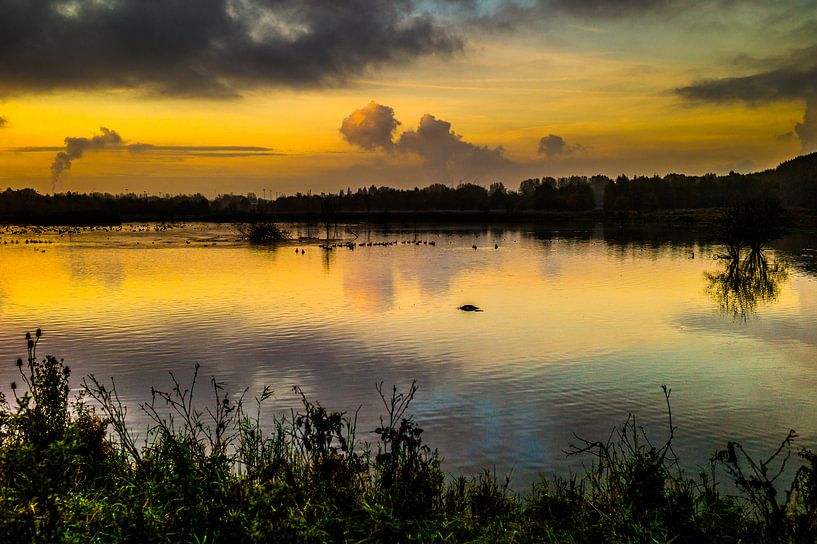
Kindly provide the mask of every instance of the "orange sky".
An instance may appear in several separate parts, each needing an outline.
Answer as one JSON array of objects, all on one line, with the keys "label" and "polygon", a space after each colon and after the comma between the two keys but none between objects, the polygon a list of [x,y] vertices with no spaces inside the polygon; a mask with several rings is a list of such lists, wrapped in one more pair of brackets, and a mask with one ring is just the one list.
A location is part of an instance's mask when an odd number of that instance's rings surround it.
[{"label": "orange sky", "polygon": [[[493,6],[528,4],[508,1],[488,3],[476,10],[485,20],[428,2],[412,2],[413,9],[430,17],[463,44],[440,53],[423,49],[399,58],[365,62],[374,44],[347,46],[364,60],[327,82],[283,83],[273,74],[247,84],[247,76],[223,75],[238,96],[213,98],[186,91],[177,97],[147,92],[166,74],[130,73],[127,64],[117,65],[122,81],[86,83],[68,80],[51,89],[20,68],[4,66],[24,53],[0,48],[0,77],[21,84],[1,86],[0,185],[51,191],[51,165],[66,136],[91,138],[106,126],[121,135],[124,144],[108,149],[88,149],[59,179],[56,190],[165,193],[266,193],[335,190],[364,185],[421,186],[434,182],[474,181],[484,184],[499,180],[512,187],[528,176],[583,174],[649,174],[748,171],[766,168],[809,149],[808,132],[797,130],[812,92],[811,82],[749,95],[738,78],[756,78],[797,61],[815,42],[806,31],[817,19],[806,3],[789,2],[774,6],[751,2],[735,7],[711,1],[688,10],[670,5],[648,13],[621,10],[591,12],[546,1],[526,21],[490,26],[508,15]],[[371,101],[391,108],[399,125],[393,136],[416,130],[423,114],[448,122],[460,141],[500,152],[504,162],[462,170],[453,158],[433,172],[422,150],[396,151],[352,145],[339,130],[342,120]],[[67,26],[84,17],[99,17],[84,1],[61,7],[51,24]],[[566,146],[550,155],[537,152],[541,137],[557,134]],[[126,147],[136,143],[170,148],[137,153]],[[279,32],[309,32],[308,26],[291,24]],[[730,85],[726,96],[706,82]],[[808,80],[814,63],[800,69]],[[230,150],[205,150],[206,146],[230,146]]]}]

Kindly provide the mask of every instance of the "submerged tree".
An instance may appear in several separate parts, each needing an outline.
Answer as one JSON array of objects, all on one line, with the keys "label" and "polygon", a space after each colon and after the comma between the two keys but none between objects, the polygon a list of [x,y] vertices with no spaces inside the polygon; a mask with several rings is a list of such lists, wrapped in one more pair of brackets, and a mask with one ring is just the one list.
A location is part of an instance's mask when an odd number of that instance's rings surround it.
[{"label": "submerged tree", "polygon": [[783,216],[783,211],[779,200],[775,198],[751,198],[743,201],[726,208],[717,222],[717,236],[725,246],[727,253],[727,257],[733,261],[739,260],[744,249],[748,249],[753,253],[760,253],[769,243],[783,235],[785,231],[785,222]]},{"label": "submerged tree", "polygon": [[755,313],[759,304],[775,302],[779,296],[781,284],[788,278],[788,267],[783,263],[777,261],[770,263],[763,251],[752,251],[743,260],[731,258],[720,272],[706,272],[707,292],[725,314],[744,320]]},{"label": "submerged tree", "polygon": [[241,238],[255,244],[269,244],[284,241],[290,239],[291,233],[276,223],[261,222],[259,223],[246,223],[236,224],[235,227]]}]

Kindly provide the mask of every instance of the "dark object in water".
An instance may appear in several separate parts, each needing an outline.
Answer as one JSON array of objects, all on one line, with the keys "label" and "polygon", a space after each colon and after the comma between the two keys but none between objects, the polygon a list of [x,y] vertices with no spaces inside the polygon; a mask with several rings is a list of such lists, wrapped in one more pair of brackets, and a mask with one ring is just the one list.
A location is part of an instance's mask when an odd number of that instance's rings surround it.
[{"label": "dark object in water", "polygon": [[475,306],[470,304],[468,304],[458,307],[459,310],[469,312],[482,312],[483,310]]},{"label": "dark object in water", "polygon": [[239,223],[234,225],[235,230],[239,233],[240,238],[248,241],[253,244],[272,244],[288,240],[291,237],[291,233],[278,224],[269,222],[259,222],[255,223]]}]

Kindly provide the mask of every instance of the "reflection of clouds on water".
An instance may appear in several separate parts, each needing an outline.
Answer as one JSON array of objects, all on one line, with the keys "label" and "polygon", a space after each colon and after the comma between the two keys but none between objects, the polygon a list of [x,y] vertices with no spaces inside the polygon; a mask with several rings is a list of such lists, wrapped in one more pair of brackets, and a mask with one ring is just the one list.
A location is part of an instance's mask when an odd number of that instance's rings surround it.
[{"label": "reflection of clouds on water", "polygon": [[[346,249],[334,249],[342,254],[344,287],[350,290],[350,299],[362,309],[386,311],[392,309],[398,292],[410,286],[416,289],[424,299],[432,300],[449,295],[452,283],[458,278],[494,268],[497,264],[495,255],[471,251],[470,245],[475,244],[484,250],[499,242],[498,233],[476,230],[477,237],[473,236],[474,232],[458,233],[446,233],[421,231],[413,232],[392,232],[385,236],[370,232],[361,240],[382,241],[398,241],[396,245],[387,246],[359,247],[351,252]],[[403,242],[418,239],[421,244]]]},{"label": "reflection of clouds on water", "polygon": [[[362,248],[345,257],[342,270],[344,295],[347,300],[354,308],[369,312],[385,312],[391,310],[394,304],[394,264],[391,255],[384,258],[368,258],[368,248]],[[389,251],[393,248],[374,248]]]},{"label": "reflection of clouds on water", "polygon": [[680,315],[677,319],[676,323],[692,332],[750,337],[768,344],[783,346],[795,343],[817,348],[817,320],[812,315],[778,316],[745,322],[726,321],[720,316],[711,315],[711,313],[693,313]]},{"label": "reflection of clouds on water", "polygon": [[459,277],[472,273],[484,268],[487,264],[472,256],[462,260],[464,250],[463,246],[445,247],[446,241],[440,240],[438,246],[432,247],[425,245],[407,247],[405,251],[396,259],[395,264],[400,280],[408,283],[417,289],[424,299],[433,299],[445,296],[450,292],[452,283]]}]

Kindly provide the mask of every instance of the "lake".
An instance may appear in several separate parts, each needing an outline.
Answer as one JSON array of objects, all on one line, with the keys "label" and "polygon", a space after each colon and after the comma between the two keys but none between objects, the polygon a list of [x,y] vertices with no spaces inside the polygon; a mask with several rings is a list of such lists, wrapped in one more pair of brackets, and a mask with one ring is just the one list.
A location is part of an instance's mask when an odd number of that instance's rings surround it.
[{"label": "lake", "polygon": [[[188,381],[197,362],[204,377],[214,376],[237,394],[249,387],[248,399],[268,384],[276,391],[265,414],[281,413],[300,406],[292,385],[330,409],[359,410],[358,439],[371,439],[382,410],[375,385],[406,387],[415,379],[419,388],[412,410],[428,444],[438,448],[450,474],[471,474],[483,467],[512,473],[512,486],[522,490],[542,472],[561,473],[591,461],[563,454],[577,435],[602,441],[633,412],[658,443],[667,437],[666,406],[660,385],[670,386],[677,453],[689,468],[703,463],[728,440],[738,440],[760,455],[772,451],[790,428],[798,430],[801,445],[817,444],[817,234],[801,234],[783,239],[767,252],[769,268],[753,279],[734,278],[705,231],[678,233],[621,230],[597,225],[570,227],[338,227],[330,234],[339,241],[356,240],[356,249],[321,250],[316,240],[287,243],[276,247],[252,247],[238,240],[230,225],[191,224],[175,228],[131,224],[119,229],[29,230],[10,226],[0,232],[0,390],[10,394],[9,383],[19,377],[13,361],[25,354],[24,333],[41,327],[45,333],[38,352],[64,357],[73,374],[72,385],[79,389],[81,377],[92,373],[102,380],[115,379],[134,429],[144,429],[148,421],[136,405],[149,399],[151,387],[168,388],[168,370]],[[324,236],[318,226],[290,225],[298,236]],[[206,380],[200,381],[200,399],[210,398]],[[460,312],[463,304],[477,305],[483,312]]]}]

